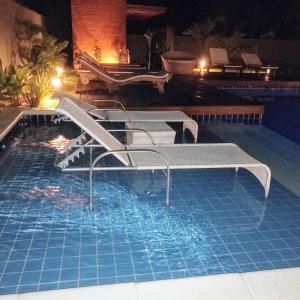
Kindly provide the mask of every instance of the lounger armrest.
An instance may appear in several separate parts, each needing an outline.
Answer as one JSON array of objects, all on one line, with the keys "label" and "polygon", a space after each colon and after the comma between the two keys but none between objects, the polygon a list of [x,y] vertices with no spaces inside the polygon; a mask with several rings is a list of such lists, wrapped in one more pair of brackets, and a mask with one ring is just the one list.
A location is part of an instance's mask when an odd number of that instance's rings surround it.
[{"label": "lounger armrest", "polygon": [[126,109],[124,105],[119,101],[110,99],[94,99],[93,102],[96,103],[100,102],[105,103],[112,103],[117,104],[121,107],[123,111],[126,111]]}]

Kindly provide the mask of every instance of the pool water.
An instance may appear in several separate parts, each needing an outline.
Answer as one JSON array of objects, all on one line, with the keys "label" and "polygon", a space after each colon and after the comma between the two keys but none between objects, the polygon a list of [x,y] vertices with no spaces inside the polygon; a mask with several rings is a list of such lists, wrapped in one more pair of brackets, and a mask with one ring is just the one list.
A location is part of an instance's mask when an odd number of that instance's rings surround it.
[{"label": "pool water", "polygon": [[[171,192],[171,204],[167,208],[165,204],[165,175],[161,172],[142,171],[100,172],[95,175],[94,194],[95,212],[88,211],[88,173],[63,173],[53,166],[61,150],[61,145],[81,132],[69,123],[58,126],[26,128],[19,133],[6,151],[1,153],[0,160],[0,294],[18,293],[113,283],[146,281],[237,272],[242,272],[300,266],[300,198],[281,183],[278,176],[273,177],[269,199],[265,201],[263,189],[254,176],[241,169],[236,176],[233,170],[188,170],[172,171]],[[200,140],[205,136],[205,141],[226,141],[229,136],[219,134],[225,127],[206,124],[201,131]],[[260,132],[258,127],[235,124],[234,137],[240,131],[246,137],[245,129],[255,128]],[[259,134],[252,133],[247,135],[259,144]],[[255,150],[256,145],[253,141],[250,146]],[[295,143],[293,151],[299,151]],[[264,158],[263,152],[260,159]]]},{"label": "pool water", "polygon": [[263,124],[267,127],[273,130],[299,144],[300,144],[300,97],[275,97],[272,101],[264,103],[266,109],[263,120]]}]

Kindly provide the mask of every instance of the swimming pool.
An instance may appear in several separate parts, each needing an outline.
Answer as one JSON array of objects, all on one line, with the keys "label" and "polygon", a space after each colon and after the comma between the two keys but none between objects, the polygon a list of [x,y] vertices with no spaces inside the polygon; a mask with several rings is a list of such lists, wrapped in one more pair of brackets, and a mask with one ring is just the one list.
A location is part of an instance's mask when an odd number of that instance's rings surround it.
[{"label": "swimming pool", "polygon": [[[0,293],[5,294],[136,281],[135,282],[235,272],[242,272],[300,266],[300,198],[280,182],[280,168],[273,164],[272,170],[274,174],[268,201],[264,200],[262,189],[254,177],[242,169],[237,176],[230,170],[172,171],[171,207],[165,207],[165,179],[163,174],[155,172],[109,172],[97,173],[94,195],[97,211],[90,213],[88,209],[88,174],[79,173],[71,174],[62,173],[53,166],[63,142],[77,135],[79,131],[69,123],[58,126],[32,127],[20,131],[7,150],[1,153],[0,172]],[[203,124],[200,140],[211,141],[228,141],[232,138],[238,139],[247,151],[256,151],[259,159],[268,162],[269,157],[260,145],[268,138],[274,141],[274,133],[258,126],[219,123],[215,124]],[[300,173],[300,166],[295,154],[300,148],[295,144],[289,147],[289,157],[281,157],[282,161],[289,159]],[[277,136],[281,148],[284,144],[284,138]],[[271,152],[282,152],[278,144]]]},{"label": "swimming pool", "polygon": [[276,97],[271,100],[273,101],[265,102],[265,112],[263,122],[265,126],[273,130],[299,144],[300,144],[300,96],[296,97]]}]

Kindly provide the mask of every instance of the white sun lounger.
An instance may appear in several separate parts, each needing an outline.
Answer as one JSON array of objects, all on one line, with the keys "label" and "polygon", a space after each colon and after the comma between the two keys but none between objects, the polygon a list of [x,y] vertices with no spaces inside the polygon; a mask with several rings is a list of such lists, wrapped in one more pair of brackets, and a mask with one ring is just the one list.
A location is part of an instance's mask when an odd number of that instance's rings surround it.
[{"label": "white sun lounger", "polygon": [[[170,170],[175,169],[196,169],[219,168],[232,168],[236,170],[240,168],[244,168],[251,172],[259,181],[265,189],[265,197],[267,197],[269,192],[271,176],[271,172],[268,166],[256,160],[234,144],[183,144],[160,146],[124,146],[109,132],[71,100],[64,96],[56,107],[56,111],[67,116],[90,136],[91,140],[65,158],[62,163],[57,165],[65,171],[89,171],[90,175],[90,207],[92,210],[93,202],[92,194],[93,190],[93,171],[106,170],[167,170],[167,184],[166,203],[169,204],[170,174]],[[91,149],[93,140],[103,146],[107,151],[101,154],[95,159],[91,163],[90,167],[68,167],[68,160],[74,159],[74,155],[80,156],[80,150],[87,148]],[[105,157],[114,155],[122,164],[122,166],[112,167],[96,167],[97,163]]]},{"label": "white sun lounger", "polygon": [[[192,133],[195,142],[197,142],[198,132],[198,123],[187,115],[180,111],[126,111],[123,105],[124,110],[108,109],[101,109],[97,107],[70,95],[62,93],[56,93],[53,97],[61,98],[66,97],[71,100],[83,109],[84,111],[97,118],[97,121],[102,122],[155,122],[178,122],[183,122],[183,130],[188,129]],[[113,100],[102,100],[100,101],[114,102],[118,102]]]},{"label": "white sun lounger", "polygon": [[223,72],[229,71],[230,72],[236,72],[240,73],[242,66],[238,65],[234,65],[230,64],[228,57],[227,52],[225,48],[211,48],[209,49],[212,67],[222,68]]},{"label": "white sun lounger", "polygon": [[[145,72],[147,71],[142,72],[130,73],[129,74],[123,73],[119,75],[121,76],[116,76],[106,71],[96,60],[86,53],[84,51],[78,59],[84,69],[86,69],[96,76],[97,78],[105,83],[109,91],[112,92],[120,86],[138,83],[145,82],[149,82],[153,83],[154,87],[158,88],[159,93],[164,94],[164,88],[165,84],[169,81],[172,75],[168,73],[164,72]],[[87,80],[83,79],[82,82],[88,82],[89,78],[87,73]]]},{"label": "white sun lounger", "polygon": [[264,66],[258,55],[255,53],[241,53],[241,56],[245,64],[245,67],[248,68],[253,69],[257,72],[261,71],[260,70],[265,73],[268,73],[268,69],[269,71],[274,73],[279,68],[276,66]]}]

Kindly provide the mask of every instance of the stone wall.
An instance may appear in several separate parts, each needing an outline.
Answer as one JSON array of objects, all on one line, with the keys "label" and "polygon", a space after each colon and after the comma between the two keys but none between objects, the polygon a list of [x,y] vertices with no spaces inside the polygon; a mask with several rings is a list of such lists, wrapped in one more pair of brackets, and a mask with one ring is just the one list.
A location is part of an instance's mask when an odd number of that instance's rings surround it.
[{"label": "stone wall", "polygon": [[16,51],[16,39],[15,39],[16,21],[17,19],[22,20],[27,20],[39,25],[43,25],[43,17],[39,14],[18,4],[13,0],[1,0],[0,11],[0,58],[4,67],[8,66],[12,62],[13,56]]},{"label": "stone wall", "polygon": [[126,0],[72,0],[72,19],[73,45],[74,61],[75,61],[79,51],[87,51],[90,55],[95,56],[103,63],[115,63],[119,61],[120,55],[126,55]]}]

